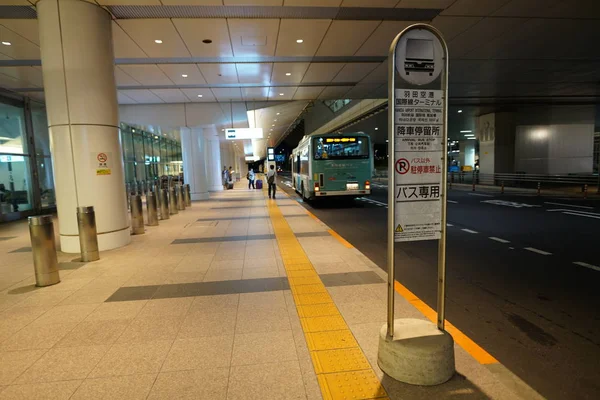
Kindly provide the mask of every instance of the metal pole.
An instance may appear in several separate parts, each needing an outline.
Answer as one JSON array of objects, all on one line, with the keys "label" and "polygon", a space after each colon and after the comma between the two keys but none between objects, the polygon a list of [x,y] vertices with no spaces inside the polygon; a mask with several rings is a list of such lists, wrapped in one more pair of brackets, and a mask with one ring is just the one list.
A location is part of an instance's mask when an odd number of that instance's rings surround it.
[{"label": "metal pole", "polygon": [[472,191],[475,191],[475,171],[473,171],[472,178]]},{"label": "metal pole", "polygon": [[82,262],[87,262],[99,260],[99,252],[94,206],[82,206],[77,208],[77,216],[79,235],[81,258]]},{"label": "metal pole", "polygon": [[540,196],[541,192],[541,184],[539,181],[537,184],[537,196]]},{"label": "metal pole", "polygon": [[159,197],[161,198],[160,205],[160,219],[163,220],[170,219],[169,204],[169,199],[168,190],[166,189],[160,189],[159,192]]},{"label": "metal pole", "polygon": [[155,192],[149,191],[146,196],[146,201],[148,221],[147,225],[152,226],[158,226],[159,224],[158,220],[157,203],[157,196]]},{"label": "metal pole", "polygon": [[143,211],[141,196],[138,194],[134,194],[136,195],[132,195],[130,200],[131,204],[131,218],[132,234],[135,235],[140,234],[144,234],[145,232],[144,228]]},{"label": "metal pole", "polygon": [[589,185],[585,184],[583,189],[584,195],[584,199],[587,199],[588,190],[588,186]]},{"label": "metal pole", "polygon": [[53,223],[51,214],[50,215],[34,216],[28,218],[33,257],[36,286],[41,287],[53,285],[60,282]]},{"label": "metal pole", "polygon": [[169,189],[169,210],[171,215],[178,214],[177,199],[177,191],[175,187],[171,186]]},{"label": "metal pole", "polygon": [[504,181],[502,181],[501,186],[501,194],[504,194],[504,185],[505,185]]},{"label": "metal pole", "polygon": [[186,206],[191,207],[192,203],[191,198],[191,191],[190,186],[191,185],[187,184],[185,186],[185,200]]},{"label": "metal pole", "polygon": [[177,194],[177,209],[183,211],[181,210],[185,210],[185,191],[183,186],[179,184],[176,188]]}]

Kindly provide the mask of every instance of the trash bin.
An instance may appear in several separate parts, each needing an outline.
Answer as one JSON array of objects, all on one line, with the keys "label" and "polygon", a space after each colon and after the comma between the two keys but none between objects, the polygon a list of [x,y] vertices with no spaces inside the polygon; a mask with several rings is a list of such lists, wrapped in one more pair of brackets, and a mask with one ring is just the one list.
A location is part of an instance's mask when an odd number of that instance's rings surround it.
[{"label": "trash bin", "polygon": [[42,287],[56,284],[60,282],[57,256],[56,249],[52,216],[47,215],[35,216],[28,218],[33,257],[36,286]]}]

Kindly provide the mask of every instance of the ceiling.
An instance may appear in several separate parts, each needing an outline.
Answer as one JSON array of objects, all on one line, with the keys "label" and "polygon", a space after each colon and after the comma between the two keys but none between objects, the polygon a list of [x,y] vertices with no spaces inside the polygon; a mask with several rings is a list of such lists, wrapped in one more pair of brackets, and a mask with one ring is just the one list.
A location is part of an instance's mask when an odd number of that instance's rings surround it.
[{"label": "ceiling", "polygon": [[[478,104],[527,99],[568,99],[584,102],[599,101],[600,57],[596,44],[600,42],[600,0],[221,0],[96,0],[113,15],[113,38],[115,54],[115,71],[119,104],[298,102],[301,110],[309,100],[387,98],[387,56],[389,45],[398,32],[415,22],[429,22],[442,31],[450,46],[450,101]],[[43,101],[43,90],[37,20],[33,0],[0,0],[0,41],[11,42],[10,46],[0,45],[0,86]],[[277,123],[273,135],[282,135],[297,116],[295,109]],[[274,110],[265,112],[263,130],[270,132],[273,116],[284,103],[274,103]]]}]

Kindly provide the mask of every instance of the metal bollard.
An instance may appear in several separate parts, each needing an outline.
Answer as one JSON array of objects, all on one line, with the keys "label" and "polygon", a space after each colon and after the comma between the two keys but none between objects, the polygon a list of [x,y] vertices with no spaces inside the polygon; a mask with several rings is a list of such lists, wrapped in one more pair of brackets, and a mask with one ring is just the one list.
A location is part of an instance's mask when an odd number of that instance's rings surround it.
[{"label": "metal bollard", "polygon": [[541,184],[539,181],[537,184],[537,196],[540,196],[541,192]]},{"label": "metal bollard", "polygon": [[143,209],[141,195],[137,194],[131,196],[131,217],[132,235],[145,234],[144,226],[143,213]]},{"label": "metal bollard", "polygon": [[185,187],[185,203],[187,207],[191,207],[192,203],[191,198],[191,189],[189,184],[186,184]]},{"label": "metal bollard", "polygon": [[158,220],[157,203],[157,198],[156,193],[152,192],[153,191],[148,191],[146,197],[146,201],[148,221],[147,225],[152,226],[158,226],[159,224]]},{"label": "metal bollard", "polygon": [[474,193],[475,189],[476,182],[475,179],[475,172],[473,172],[472,179],[472,190]]},{"label": "metal bollard", "polygon": [[169,195],[167,189],[160,189],[159,192],[161,201],[160,202],[160,219],[163,220],[170,219],[169,206]]},{"label": "metal bollard", "polygon": [[47,215],[35,216],[28,218],[33,257],[36,286],[41,287],[53,285],[59,283],[60,281],[53,225],[52,216]]},{"label": "metal bollard", "polygon": [[175,187],[170,187],[169,192],[169,211],[171,215],[178,214],[177,199],[177,191]]},{"label": "metal bollard", "polygon": [[588,191],[588,185],[586,184],[584,184],[583,191],[583,198],[586,199],[587,199]]},{"label": "metal bollard", "polygon": [[186,206],[185,205],[185,191],[183,186],[179,185],[176,189],[178,193],[177,194],[177,206],[178,210],[185,210]]},{"label": "metal bollard", "polygon": [[94,206],[82,206],[77,208],[77,216],[79,235],[81,258],[83,262],[95,261],[100,260],[96,224]]},{"label": "metal bollard", "polygon": [[502,181],[501,186],[501,194],[504,194],[504,181]]}]

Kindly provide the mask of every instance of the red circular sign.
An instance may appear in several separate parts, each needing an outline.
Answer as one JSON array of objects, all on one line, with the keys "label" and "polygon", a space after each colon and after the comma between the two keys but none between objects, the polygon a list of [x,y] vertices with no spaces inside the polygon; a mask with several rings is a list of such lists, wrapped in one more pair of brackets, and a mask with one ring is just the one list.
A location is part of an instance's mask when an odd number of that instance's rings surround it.
[{"label": "red circular sign", "polygon": [[401,158],[396,161],[395,168],[398,173],[402,175],[403,175],[409,172],[410,168],[410,164],[408,160],[404,158]]},{"label": "red circular sign", "polygon": [[104,163],[106,162],[108,157],[107,156],[105,153],[99,153],[97,157],[97,160],[102,163]]}]

